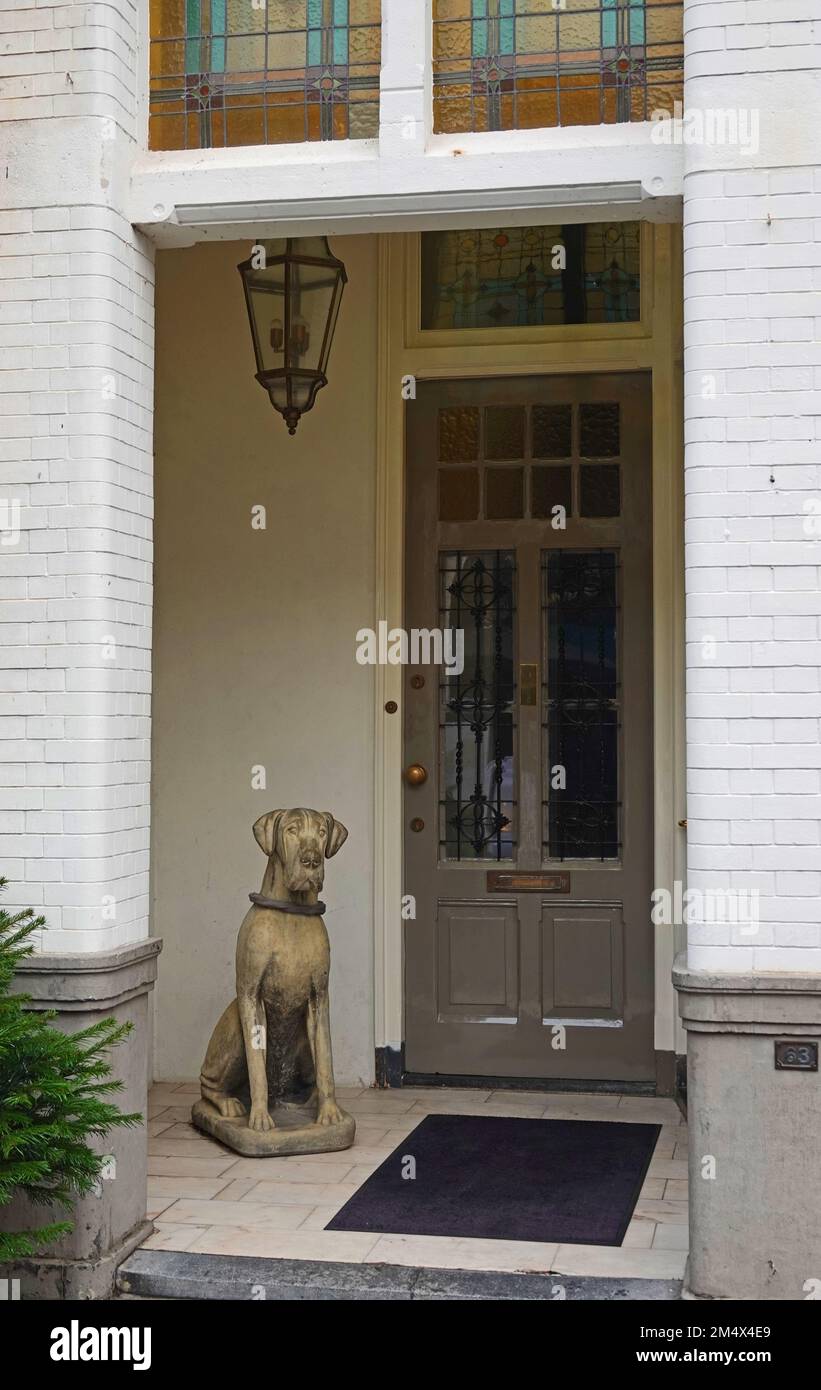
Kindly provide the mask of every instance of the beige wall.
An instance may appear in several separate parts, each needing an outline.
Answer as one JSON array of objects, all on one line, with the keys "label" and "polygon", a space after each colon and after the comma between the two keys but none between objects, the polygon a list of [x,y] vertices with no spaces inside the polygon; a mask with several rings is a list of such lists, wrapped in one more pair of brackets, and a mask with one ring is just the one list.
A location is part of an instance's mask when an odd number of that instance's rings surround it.
[{"label": "beige wall", "polygon": [[[328,868],[324,897],[332,946],[333,1043],[339,1082],[373,1078],[372,903],[373,672],[354,661],[356,629],[374,624],[374,501],[376,394],[376,238],[334,238],[333,249],[347,264],[349,276],[326,386],[292,439],[255,379],[253,355],[237,264],[248,255],[248,244],[232,243],[161,252],[157,259],[156,451],[156,561],[152,779],[152,932],[164,939],[156,998],[155,1076],[165,1079],[197,1076],[212,1025],[233,993],[233,952],[248,893],[260,887],[265,862],[250,832],[253,821],[266,810],[298,804],[331,810],[349,827],[350,839]],[[267,771],[267,791],[251,790],[251,768],[262,763]],[[251,507],[267,507],[267,531],[251,530]]]}]

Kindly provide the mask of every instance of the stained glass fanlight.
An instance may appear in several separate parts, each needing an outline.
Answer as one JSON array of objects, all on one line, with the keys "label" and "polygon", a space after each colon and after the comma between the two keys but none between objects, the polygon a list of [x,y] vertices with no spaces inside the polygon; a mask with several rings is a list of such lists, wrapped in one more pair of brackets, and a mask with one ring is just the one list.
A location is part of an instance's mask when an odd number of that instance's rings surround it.
[{"label": "stained glass fanlight", "polygon": [[272,405],[284,418],[292,436],[302,415],[313,407],[317,393],[327,382],[327,366],[347,274],[343,262],[333,256],[326,237],[292,238],[265,242],[254,248],[250,258],[238,266],[243,281],[257,365],[256,379],[268,392]]},{"label": "stained glass fanlight", "polygon": [[379,123],[379,76],[381,53],[381,0],[150,0],[151,56],[149,144],[153,150],[202,148],[328,140],[377,138]]},{"label": "stained glass fanlight", "polygon": [[422,232],[421,325],[424,330],[475,329],[501,330],[578,323],[634,322],[640,318],[640,224],[633,222],[449,230]]},{"label": "stained glass fanlight", "polygon": [[658,110],[670,113],[683,91],[683,0],[433,0],[434,129],[440,133],[646,121]]}]

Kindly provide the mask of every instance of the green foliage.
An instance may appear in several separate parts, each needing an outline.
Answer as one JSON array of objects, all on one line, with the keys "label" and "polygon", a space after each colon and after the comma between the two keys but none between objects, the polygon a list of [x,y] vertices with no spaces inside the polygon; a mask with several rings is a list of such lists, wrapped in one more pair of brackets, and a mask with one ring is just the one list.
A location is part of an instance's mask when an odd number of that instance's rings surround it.
[{"label": "green foliage", "polygon": [[[87,1141],[104,1136],[116,1126],[132,1126],[142,1122],[141,1114],[122,1114],[107,1097],[121,1088],[122,1083],[112,1078],[106,1052],[125,1038],[131,1027],[108,1018],[70,1036],[53,1027],[55,1012],[27,1009],[28,996],[9,993],[19,962],[35,950],[29,937],[46,923],[29,908],[12,915],[0,907],[0,1208],[21,1192],[34,1204],[70,1211],[73,1197],[91,1192],[99,1182],[105,1155],[94,1152]],[[72,1229],[71,1220],[53,1220],[38,1229],[0,1234],[0,1261],[34,1254]],[[0,891],[7,881],[0,877]]]}]

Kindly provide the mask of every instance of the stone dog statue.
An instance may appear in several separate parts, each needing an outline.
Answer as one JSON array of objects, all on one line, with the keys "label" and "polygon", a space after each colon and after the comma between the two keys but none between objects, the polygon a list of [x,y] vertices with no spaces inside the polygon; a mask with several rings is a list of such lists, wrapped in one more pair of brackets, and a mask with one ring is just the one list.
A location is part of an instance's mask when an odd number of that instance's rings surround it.
[{"label": "stone dog statue", "polygon": [[252,830],[268,861],[260,894],[249,894],[252,904],[241,925],[236,948],[236,998],[227,1006],[212,1034],[201,1072],[201,1098],[192,1109],[193,1123],[242,1154],[261,1155],[330,1151],[351,1146],[356,1122],[336,1104],[329,1017],[330,946],[322,915],[326,906],[317,899],[324,882],[324,860],[335,855],[347,838],[347,829],[328,812],[296,809],[273,811],[259,818]]}]

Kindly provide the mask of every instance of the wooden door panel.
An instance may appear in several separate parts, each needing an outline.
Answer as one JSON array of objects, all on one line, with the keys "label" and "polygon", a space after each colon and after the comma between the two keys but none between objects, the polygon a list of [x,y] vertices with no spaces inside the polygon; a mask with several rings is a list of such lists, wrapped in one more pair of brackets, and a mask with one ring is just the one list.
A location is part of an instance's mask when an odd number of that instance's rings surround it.
[{"label": "wooden door panel", "polygon": [[623,926],[620,908],[580,908],[576,911],[551,907],[543,911],[543,1009],[545,1021],[571,1019],[620,1020],[623,1010]]},{"label": "wooden door panel", "polygon": [[479,1022],[516,1021],[519,1009],[519,926],[516,906],[489,904],[455,905],[440,903],[438,914],[438,1017],[440,1021]]}]

